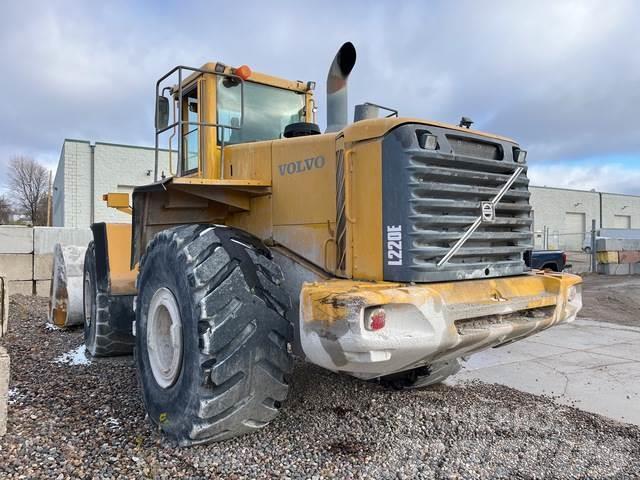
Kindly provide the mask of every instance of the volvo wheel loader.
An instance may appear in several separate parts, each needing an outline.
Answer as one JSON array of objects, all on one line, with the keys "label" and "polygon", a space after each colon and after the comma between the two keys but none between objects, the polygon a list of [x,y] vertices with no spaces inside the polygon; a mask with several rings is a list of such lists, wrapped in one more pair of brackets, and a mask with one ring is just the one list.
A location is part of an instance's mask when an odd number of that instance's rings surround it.
[{"label": "volvo wheel loader", "polygon": [[[503,346],[557,324],[573,321],[581,306],[581,279],[574,275],[526,269],[524,256],[533,243],[525,151],[511,139],[470,129],[468,119],[459,126],[399,116],[398,112],[370,103],[357,106],[354,122],[347,122],[347,79],[357,59],[352,43],[341,46],[330,68],[327,81],[327,128],[323,134],[317,125],[313,82],[290,81],[217,62],[194,68],[178,65],[156,83],[156,182],[134,189],[131,208],[127,194],[105,194],[108,206],[132,212],[132,224],[95,224],[84,264],[85,341],[90,353],[97,356],[134,352],[144,403],[151,421],[182,446],[221,440],[262,428],[274,419],[287,396],[294,355],[330,370],[406,388],[426,386],[457,372],[461,358],[487,348]],[[170,167],[165,171],[157,167],[161,138],[169,142]]]}]

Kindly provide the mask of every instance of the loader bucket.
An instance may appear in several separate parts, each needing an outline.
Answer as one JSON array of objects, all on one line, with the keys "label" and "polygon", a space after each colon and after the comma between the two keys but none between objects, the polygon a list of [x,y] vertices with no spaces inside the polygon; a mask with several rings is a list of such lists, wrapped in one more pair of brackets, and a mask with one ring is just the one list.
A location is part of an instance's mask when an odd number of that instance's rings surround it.
[{"label": "loader bucket", "polygon": [[84,323],[83,304],[83,272],[86,247],[82,246],[63,246],[56,243],[54,251],[49,307],[49,321],[56,326],[63,328]]}]

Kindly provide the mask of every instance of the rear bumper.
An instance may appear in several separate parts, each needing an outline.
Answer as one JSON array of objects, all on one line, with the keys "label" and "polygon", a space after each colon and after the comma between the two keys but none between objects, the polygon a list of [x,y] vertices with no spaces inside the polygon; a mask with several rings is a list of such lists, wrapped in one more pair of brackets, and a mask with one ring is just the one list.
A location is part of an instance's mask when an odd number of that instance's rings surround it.
[{"label": "rear bumper", "polygon": [[[341,371],[363,378],[373,378],[468,355],[475,352],[521,339],[557,324],[573,321],[582,305],[580,277],[571,274],[536,272],[519,276],[491,279],[416,285],[380,282],[374,283],[337,280],[304,284],[300,299],[300,341],[307,360],[330,370]],[[370,331],[365,328],[365,317],[371,307],[383,307],[386,313],[386,326],[380,330]]]}]

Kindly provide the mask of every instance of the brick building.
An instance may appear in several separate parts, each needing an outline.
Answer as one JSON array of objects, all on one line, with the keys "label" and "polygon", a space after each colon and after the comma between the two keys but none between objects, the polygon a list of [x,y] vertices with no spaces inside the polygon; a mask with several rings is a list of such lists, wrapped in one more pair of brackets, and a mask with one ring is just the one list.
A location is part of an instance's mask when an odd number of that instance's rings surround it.
[{"label": "brick building", "polygon": [[[132,193],[134,186],[147,184],[153,182],[154,172],[154,148],[98,142],[92,143],[88,141],[65,139],[63,145],[53,186],[53,226],[60,226],[76,228],[88,227],[91,223],[100,221],[111,222],[123,222],[130,221],[130,216],[114,209],[108,208],[102,198],[103,193],[114,192]],[[159,158],[159,173],[168,171],[168,151],[161,151]]]}]

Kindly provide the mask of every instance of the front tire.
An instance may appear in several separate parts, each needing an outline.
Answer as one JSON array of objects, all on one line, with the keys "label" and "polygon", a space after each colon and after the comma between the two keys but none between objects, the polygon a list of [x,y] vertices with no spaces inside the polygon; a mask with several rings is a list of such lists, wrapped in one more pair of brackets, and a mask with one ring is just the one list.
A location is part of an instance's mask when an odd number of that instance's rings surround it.
[{"label": "front tire", "polygon": [[286,376],[292,369],[292,359],[288,347],[292,337],[292,329],[287,319],[290,300],[281,288],[282,274],[267,248],[255,238],[232,228],[203,225],[188,225],[168,229],[157,234],[147,248],[140,264],[136,310],[136,360],[145,406],[151,420],[171,438],[184,446],[226,439],[262,428],[274,419],[288,392]]}]

